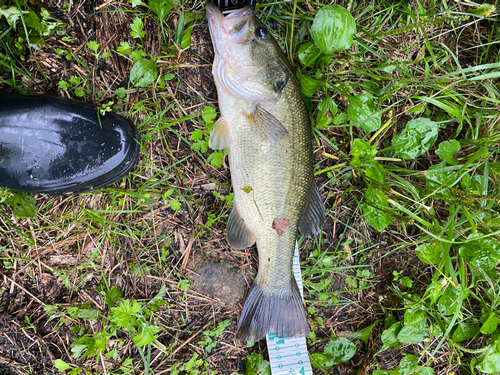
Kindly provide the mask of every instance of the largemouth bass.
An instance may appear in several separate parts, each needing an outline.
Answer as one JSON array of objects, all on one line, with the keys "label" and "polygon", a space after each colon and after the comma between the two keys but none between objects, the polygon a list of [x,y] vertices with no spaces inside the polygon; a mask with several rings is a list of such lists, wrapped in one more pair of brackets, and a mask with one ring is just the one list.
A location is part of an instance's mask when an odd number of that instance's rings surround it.
[{"label": "largemouth bass", "polygon": [[298,232],[307,237],[319,235],[324,217],[324,207],[315,182],[313,172],[312,132],[308,114],[304,105],[300,88],[285,55],[277,42],[249,7],[236,10],[224,16],[214,4],[207,4],[207,16],[215,53],[213,69],[221,115],[211,130],[209,144],[212,149],[228,148],[232,183],[234,192],[233,206],[227,224],[227,240],[231,247],[241,249],[257,244],[259,259],[259,270],[246,298],[237,329],[236,338],[255,342],[271,331],[280,337],[307,335],[309,331],[305,310],[292,270],[292,261]]}]

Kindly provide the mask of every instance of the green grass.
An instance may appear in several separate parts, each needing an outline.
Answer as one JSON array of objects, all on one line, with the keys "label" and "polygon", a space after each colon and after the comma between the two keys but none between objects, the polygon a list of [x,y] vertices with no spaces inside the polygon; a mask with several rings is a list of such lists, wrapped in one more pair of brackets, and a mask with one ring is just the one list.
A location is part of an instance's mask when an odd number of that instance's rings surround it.
[{"label": "green grass", "polygon": [[[328,211],[323,235],[316,240],[301,241],[305,298],[312,332],[307,341],[317,373],[330,373],[332,366],[344,366],[344,371],[386,374],[454,372],[464,374],[500,372],[500,314],[500,203],[499,62],[500,32],[497,11],[471,2],[381,1],[337,3],[351,12],[356,28],[351,44],[348,36],[312,35],[324,2],[298,1],[259,3],[258,16],[271,27],[288,56],[292,56],[313,124],[316,175]],[[24,296],[32,280],[42,286],[48,274],[56,279],[63,298],[40,297],[46,311],[35,316],[58,332],[69,332],[63,341],[68,347],[56,353],[57,367],[73,374],[106,372],[117,374],[167,371],[190,374],[243,373],[233,358],[245,359],[255,375],[266,367],[263,346],[247,349],[232,341],[239,308],[222,306],[192,291],[184,265],[209,247],[243,265],[253,258],[230,251],[223,234],[232,198],[225,155],[207,148],[207,138],[218,108],[209,88],[210,44],[205,23],[203,1],[189,2],[171,9],[136,5],[105,7],[92,16],[97,20],[126,24],[119,34],[102,32],[92,39],[62,30],[59,22],[32,6],[0,1],[4,9],[33,11],[41,23],[25,12],[13,26],[0,17],[0,83],[22,92],[51,93],[94,102],[133,118],[141,133],[141,161],[127,177],[112,186],[75,197],[31,197],[0,189],[0,225],[1,273],[8,277],[2,293],[11,289]],[[44,38],[46,44],[31,52],[25,41]],[[47,60],[67,67],[57,73],[47,68]],[[20,301],[5,307],[10,315],[24,307]],[[13,211],[13,198],[22,202],[23,212]],[[104,73],[95,70],[98,60],[108,65]],[[323,39],[336,48],[326,52]],[[118,69],[113,65],[118,54],[122,59]],[[9,279],[18,271],[24,279]]]}]

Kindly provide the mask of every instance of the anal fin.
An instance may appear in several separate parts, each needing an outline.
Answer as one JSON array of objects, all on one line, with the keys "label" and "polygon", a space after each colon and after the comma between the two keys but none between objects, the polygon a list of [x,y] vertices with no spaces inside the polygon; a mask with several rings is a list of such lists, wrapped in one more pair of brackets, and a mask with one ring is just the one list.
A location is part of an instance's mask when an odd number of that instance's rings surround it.
[{"label": "anal fin", "polygon": [[248,247],[252,245],[255,241],[255,237],[253,233],[249,230],[244,221],[241,217],[236,207],[233,202],[233,206],[229,217],[226,230],[227,234],[227,240],[230,246],[236,249],[243,249]]},{"label": "anal fin", "polygon": [[320,234],[322,225],[325,217],[325,212],[323,203],[317,187],[313,180],[313,185],[310,191],[309,199],[299,222],[298,228],[302,236],[309,237],[309,238],[314,237]]},{"label": "anal fin", "polygon": [[275,141],[279,141],[280,139],[288,134],[287,130],[279,120],[269,112],[262,107],[259,103],[254,105],[254,108],[250,114],[246,113],[245,116],[249,124],[254,128],[265,138]]},{"label": "anal fin", "polygon": [[209,147],[214,150],[219,150],[229,146],[229,136],[227,123],[224,118],[225,117],[220,117],[215,123],[210,132],[209,143]]}]

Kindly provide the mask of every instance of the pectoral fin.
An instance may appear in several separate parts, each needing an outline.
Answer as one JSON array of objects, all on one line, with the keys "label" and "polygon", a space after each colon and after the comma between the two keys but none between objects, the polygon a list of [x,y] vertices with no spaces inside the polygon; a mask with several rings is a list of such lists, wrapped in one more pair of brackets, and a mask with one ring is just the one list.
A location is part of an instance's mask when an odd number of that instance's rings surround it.
[{"label": "pectoral fin", "polygon": [[211,130],[210,134],[209,143],[209,147],[214,150],[219,150],[229,146],[229,136],[227,123],[224,118],[225,117],[220,117],[215,123]]},{"label": "pectoral fin", "polygon": [[265,137],[273,141],[278,141],[289,133],[287,131],[279,120],[266,110],[259,104],[256,104],[253,110],[250,114],[245,114],[246,117],[249,124]]},{"label": "pectoral fin", "polygon": [[298,228],[301,234],[306,237],[312,237],[316,236],[320,234],[322,225],[325,217],[325,212],[323,203],[317,187],[313,182],[314,186],[312,187],[308,202],[306,206],[305,210],[299,222]]},{"label": "pectoral fin", "polygon": [[255,241],[255,237],[253,233],[248,229],[244,221],[241,217],[234,203],[228,220],[226,231],[227,233],[227,240],[230,246],[236,249],[243,249],[248,247],[252,245]]}]

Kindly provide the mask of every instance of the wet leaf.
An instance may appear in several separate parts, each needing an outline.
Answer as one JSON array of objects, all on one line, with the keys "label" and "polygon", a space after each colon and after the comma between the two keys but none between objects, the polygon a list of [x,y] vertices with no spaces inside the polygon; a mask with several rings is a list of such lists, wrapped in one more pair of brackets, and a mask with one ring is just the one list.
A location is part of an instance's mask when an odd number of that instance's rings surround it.
[{"label": "wet leaf", "polygon": [[327,343],[324,349],[324,353],[316,353],[311,355],[312,359],[311,364],[316,368],[324,369],[328,369],[334,365],[338,364],[338,363],[347,361],[353,357],[356,351],[356,346],[349,340],[345,338],[341,337],[339,338],[334,338]]},{"label": "wet leaf", "polygon": [[437,303],[437,307],[441,314],[446,315],[453,315],[460,306],[459,301],[460,295],[462,292],[461,286],[456,287],[449,283],[447,287],[443,292]]},{"label": "wet leaf", "polygon": [[310,41],[300,46],[298,55],[299,59],[304,67],[308,67],[314,64],[314,62],[319,58],[317,57],[321,56],[321,52],[314,42]]},{"label": "wet leaf", "polygon": [[476,367],[478,370],[488,374],[494,374],[500,372],[500,339],[498,338],[493,342],[491,343],[490,347],[484,354],[482,362],[478,365]]},{"label": "wet leaf", "polygon": [[353,141],[352,146],[351,153],[353,157],[351,163],[352,166],[357,167],[362,167],[362,161],[371,161],[376,156],[377,152],[377,147],[373,146],[366,142],[358,138]]},{"label": "wet leaf", "polygon": [[323,54],[330,55],[336,52],[349,48],[353,42],[353,36],[356,30],[356,27],[354,19],[348,10],[338,5],[327,5],[319,10],[314,19],[311,29],[311,35],[316,45]]},{"label": "wet leaf", "polygon": [[381,232],[390,224],[391,220],[390,216],[385,213],[384,209],[388,207],[388,203],[387,198],[385,194],[382,190],[377,188],[378,189],[369,189],[365,191],[364,198],[365,201],[362,205],[363,216],[368,223],[369,224],[374,227],[377,231]]},{"label": "wet leaf", "polygon": [[495,312],[491,311],[489,315],[486,321],[485,321],[480,329],[481,334],[482,333],[491,334],[496,331],[499,323],[500,323],[500,319],[496,316]]},{"label": "wet leaf", "polygon": [[460,149],[461,147],[459,142],[455,140],[449,141],[444,141],[440,143],[438,148],[435,152],[439,157],[442,160],[446,162],[451,165],[455,165],[458,164],[458,160],[454,156]]},{"label": "wet leaf", "polygon": [[247,357],[245,361],[245,367],[246,367],[244,375],[270,375],[271,373],[270,363],[264,359],[262,355],[257,353],[253,353]]},{"label": "wet leaf", "polygon": [[389,347],[397,347],[401,346],[401,342],[398,340],[397,336],[400,331],[401,331],[402,327],[402,326],[401,322],[396,322],[389,328],[383,331],[381,338],[383,345]]},{"label": "wet leaf", "polygon": [[372,95],[366,92],[364,92],[356,96],[350,97],[348,98],[350,103],[347,112],[348,117],[351,123],[367,132],[371,132],[380,128],[381,124],[381,113],[377,109]]},{"label": "wet leaf", "polygon": [[438,136],[438,124],[430,119],[424,118],[418,118],[407,123],[404,130],[398,135],[393,138],[392,145],[397,155],[405,159],[414,159],[427,151],[435,142]]},{"label": "wet leaf", "polygon": [[452,185],[456,181],[457,177],[457,172],[452,170],[443,170],[443,168],[448,168],[443,161],[442,163],[432,166],[427,170],[426,179],[427,190],[431,193],[436,194],[442,194],[447,196],[451,193],[445,188]]},{"label": "wet leaf", "polygon": [[145,59],[141,59],[135,63],[131,70],[130,75],[130,80],[134,86],[139,87],[147,87],[155,81],[157,77],[156,63],[152,61]]},{"label": "wet leaf", "polygon": [[370,161],[371,166],[366,167],[365,172],[367,177],[373,180],[377,181],[381,183],[385,183],[385,170],[381,164],[377,162],[372,160],[373,161]]},{"label": "wet leaf", "polygon": [[319,353],[314,353],[310,355],[311,363],[311,364],[314,368],[323,369],[327,369],[331,368],[334,364],[332,360],[331,356],[326,355]]},{"label": "wet leaf", "polygon": [[19,218],[34,217],[38,214],[38,209],[36,206],[36,200],[32,196],[27,194],[23,192],[17,192],[11,197],[4,200],[6,204],[12,207],[12,211],[15,216]]},{"label": "wet leaf", "polygon": [[468,262],[481,268],[485,271],[490,271],[500,260],[500,243],[494,239],[486,238],[470,241],[459,248],[459,254]]},{"label": "wet leaf", "polygon": [[438,241],[433,241],[431,242],[418,245],[416,249],[416,253],[418,257],[423,263],[428,264],[439,264],[443,256],[441,246]]},{"label": "wet leaf", "polygon": [[460,342],[473,338],[479,330],[478,328],[464,323],[459,323],[452,336],[452,340],[457,343]]},{"label": "wet leaf", "polygon": [[403,343],[412,344],[416,344],[422,342],[427,336],[429,332],[429,328],[425,311],[419,310],[414,312],[409,310],[405,312],[405,318],[404,316],[405,323],[403,327],[397,336],[398,340]]},{"label": "wet leaf", "polygon": [[413,355],[405,353],[399,364],[396,369],[397,373],[400,375],[418,374],[421,375],[430,375],[434,374],[434,370],[429,367],[423,367],[419,366],[417,357]]},{"label": "wet leaf", "polygon": [[276,230],[279,236],[281,236],[284,232],[285,229],[289,227],[289,219],[274,218],[272,225],[272,228]]},{"label": "wet leaf", "polygon": [[305,96],[309,97],[313,96],[320,86],[320,82],[310,77],[303,74],[302,74],[300,70],[297,70],[296,75],[297,78],[301,86],[302,91]]}]

